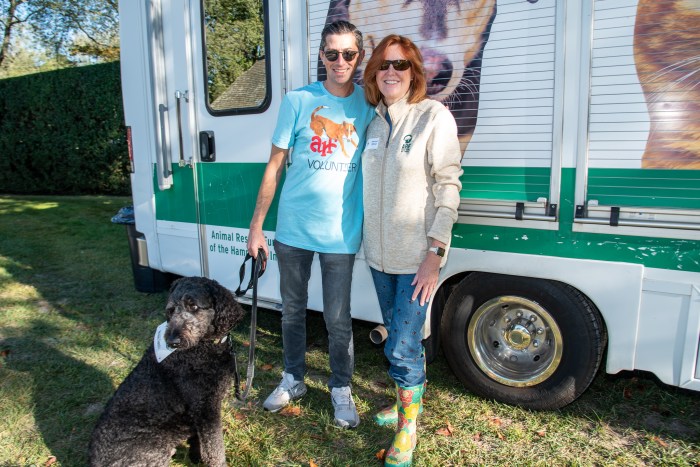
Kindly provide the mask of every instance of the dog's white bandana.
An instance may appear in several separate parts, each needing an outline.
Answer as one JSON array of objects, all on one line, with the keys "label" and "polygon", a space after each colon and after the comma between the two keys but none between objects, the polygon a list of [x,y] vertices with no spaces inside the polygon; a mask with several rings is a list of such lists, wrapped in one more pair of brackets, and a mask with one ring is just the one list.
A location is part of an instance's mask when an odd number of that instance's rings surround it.
[{"label": "dog's white bandana", "polygon": [[165,338],[165,334],[167,327],[167,321],[159,325],[154,335],[154,345],[155,355],[159,364],[161,362],[177,349],[170,348],[167,344]]}]

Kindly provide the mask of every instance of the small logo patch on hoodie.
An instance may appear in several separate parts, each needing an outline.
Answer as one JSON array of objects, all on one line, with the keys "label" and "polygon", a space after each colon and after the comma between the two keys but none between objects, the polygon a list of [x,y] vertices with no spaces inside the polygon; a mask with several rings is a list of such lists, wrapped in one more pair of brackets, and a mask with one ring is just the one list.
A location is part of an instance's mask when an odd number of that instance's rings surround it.
[{"label": "small logo patch on hoodie", "polygon": [[403,140],[403,144],[401,148],[401,152],[405,152],[406,153],[410,152],[411,147],[412,143],[412,135],[408,135],[404,136]]}]

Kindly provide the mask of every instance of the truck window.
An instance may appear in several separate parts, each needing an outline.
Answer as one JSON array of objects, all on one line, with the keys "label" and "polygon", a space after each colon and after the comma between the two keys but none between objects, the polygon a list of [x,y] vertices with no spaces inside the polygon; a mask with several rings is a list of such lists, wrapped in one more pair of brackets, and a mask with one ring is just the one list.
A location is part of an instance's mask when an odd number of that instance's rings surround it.
[{"label": "truck window", "polygon": [[203,36],[205,82],[207,98],[207,107],[212,114],[254,113],[264,111],[270,99],[269,67],[266,62],[266,21],[264,0],[203,0],[202,5]]}]

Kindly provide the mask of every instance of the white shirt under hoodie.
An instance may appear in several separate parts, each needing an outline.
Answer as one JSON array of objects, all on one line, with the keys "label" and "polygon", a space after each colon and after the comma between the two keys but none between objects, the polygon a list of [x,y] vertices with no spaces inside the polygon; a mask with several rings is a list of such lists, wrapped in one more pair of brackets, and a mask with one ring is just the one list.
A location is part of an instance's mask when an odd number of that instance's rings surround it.
[{"label": "white shirt under hoodie", "polygon": [[[388,108],[389,122],[386,117],[387,107],[382,101],[377,107],[375,116],[368,128],[365,148],[362,154],[364,216],[363,239],[365,258],[372,268],[390,274],[409,274],[416,273],[434,239],[449,245],[452,227],[458,216],[457,211],[460,201],[461,152],[454,117],[441,103],[428,98],[416,104],[409,104],[405,97]],[[448,254],[442,260],[443,267]]]}]

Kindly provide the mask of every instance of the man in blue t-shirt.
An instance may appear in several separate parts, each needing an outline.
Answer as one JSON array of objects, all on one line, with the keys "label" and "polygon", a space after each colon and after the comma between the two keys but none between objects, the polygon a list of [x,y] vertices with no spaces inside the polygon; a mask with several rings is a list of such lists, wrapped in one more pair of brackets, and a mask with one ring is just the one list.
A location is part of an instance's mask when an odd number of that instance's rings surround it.
[{"label": "man in blue t-shirt", "polygon": [[335,412],[335,424],[344,428],[355,428],[359,423],[359,417],[351,394],[350,383],[354,367],[354,354],[350,305],[350,291],[354,260],[361,243],[363,214],[360,158],[364,143],[365,130],[373,116],[373,108],[365,101],[363,89],[352,82],[354,73],[364,57],[362,33],[348,21],[336,21],[323,28],[319,56],[325,67],[327,79],[287,93],[282,101],[269,160],[261,183],[248,237],[248,252],[255,257],[259,248],[269,253],[262,226],[284,169],[288,165],[279,201],[275,246],[280,275],[280,292],[282,300],[282,326],[284,366],[281,383],[263,403],[265,409],[276,412],[305,394],[306,311],[309,281],[314,254],[318,254],[321,267],[324,317],[329,335],[329,355],[331,375],[328,383]]}]

